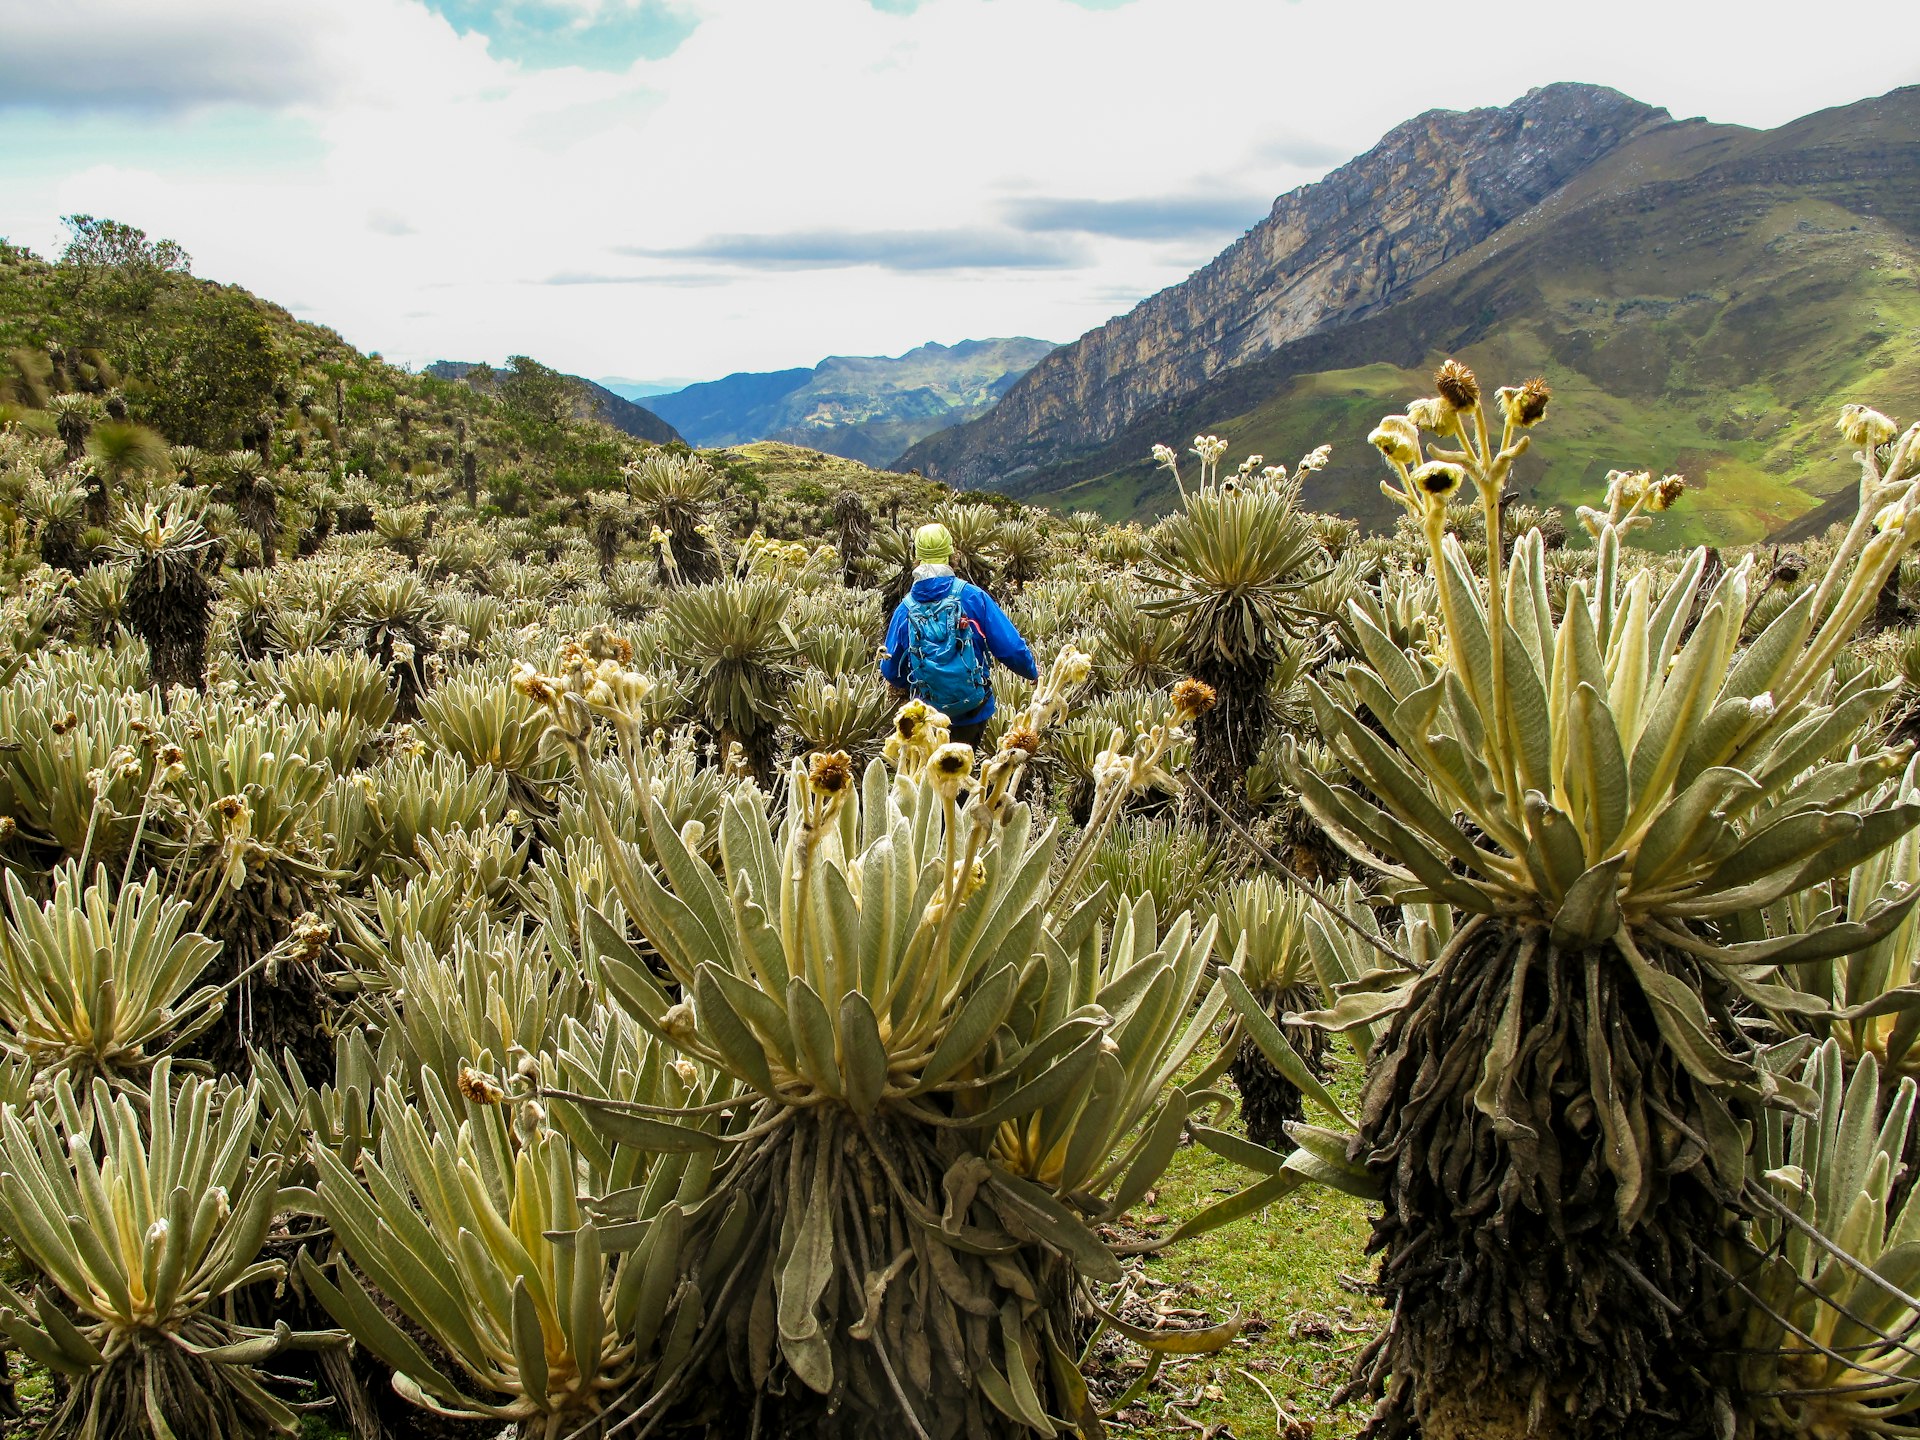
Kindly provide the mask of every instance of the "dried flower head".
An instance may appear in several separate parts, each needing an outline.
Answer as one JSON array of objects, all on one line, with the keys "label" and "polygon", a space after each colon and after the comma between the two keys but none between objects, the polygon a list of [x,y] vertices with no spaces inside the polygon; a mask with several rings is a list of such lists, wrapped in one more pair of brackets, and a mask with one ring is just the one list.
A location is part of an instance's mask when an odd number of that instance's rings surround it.
[{"label": "dried flower head", "polygon": [[1434,381],[1440,396],[1452,409],[1462,411],[1475,409],[1479,404],[1481,392],[1477,378],[1472,370],[1457,360],[1449,359],[1435,372]]},{"label": "dried flower head", "polygon": [[1658,512],[1667,510],[1679,499],[1687,487],[1684,477],[1677,474],[1669,474],[1647,486],[1648,508]]},{"label": "dried flower head", "polygon": [[292,928],[291,938],[297,948],[299,958],[309,961],[317,960],[331,935],[331,927],[310,911],[299,916]]},{"label": "dried flower head", "polygon": [[1893,420],[1878,411],[1862,405],[1850,404],[1843,407],[1837,426],[1849,443],[1876,447],[1892,440],[1897,433],[1897,426]]},{"label": "dried flower head", "polygon": [[1175,683],[1172,692],[1172,701],[1174,712],[1181,720],[1196,719],[1210,712],[1217,704],[1217,694],[1214,688],[1197,679],[1189,677]]},{"label": "dried flower head", "polygon": [[809,758],[808,777],[809,785],[818,795],[829,796],[841,793],[851,786],[854,776],[850,757],[844,750],[830,753],[814,752]]},{"label": "dried flower head", "polygon": [[1426,397],[1411,402],[1406,410],[1407,418],[1419,429],[1445,433],[1452,428],[1452,411],[1443,400],[1437,397]]},{"label": "dried flower head", "polygon": [[457,1085],[460,1095],[471,1103],[482,1105],[498,1105],[506,1100],[506,1091],[492,1077],[464,1064],[458,1073]]},{"label": "dried flower head", "polygon": [[1543,378],[1536,377],[1525,381],[1521,387],[1504,387],[1497,391],[1497,397],[1507,423],[1517,428],[1531,428],[1544,418],[1552,392]]},{"label": "dried flower head", "polygon": [[512,687],[544,707],[552,708],[557,702],[557,693],[552,682],[529,663],[522,662],[511,678]]},{"label": "dried flower head", "polygon": [[1017,750],[1032,754],[1040,748],[1041,741],[1038,733],[1030,727],[1022,725],[1009,730],[1003,738],[1000,747],[1002,752]]}]

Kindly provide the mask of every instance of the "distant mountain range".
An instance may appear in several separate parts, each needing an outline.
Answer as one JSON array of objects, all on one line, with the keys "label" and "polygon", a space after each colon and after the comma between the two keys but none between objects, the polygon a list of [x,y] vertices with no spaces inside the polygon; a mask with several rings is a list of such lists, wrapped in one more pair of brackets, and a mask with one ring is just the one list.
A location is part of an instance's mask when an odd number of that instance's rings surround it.
[{"label": "distant mountain range", "polygon": [[1920,411],[1920,86],[1811,116],[1769,132],[1683,120],[1608,89],[1562,83],[1498,109],[1427,113],[1398,127],[1362,157],[1277,200],[1269,217],[1195,275],[1048,356],[981,417],[920,440],[897,463],[939,478],[1120,517],[1164,510],[1172,487],[1146,458],[1155,440],[1183,446],[1202,431],[1282,461],[1329,440],[1335,461],[1308,489],[1308,503],[1384,524],[1392,517],[1375,484],[1383,472],[1364,439],[1376,418],[1431,390],[1430,369],[1445,354],[1460,354],[1492,385],[1544,374],[1559,398],[1517,480],[1534,497],[1564,505],[1595,502],[1609,467],[1680,469],[1697,488],[1654,532],[1661,542],[1754,540],[1808,514],[1856,478],[1832,422],[1840,405],[1857,399],[1909,420]]},{"label": "distant mountain range", "polygon": [[[598,419],[635,438],[659,444],[682,441],[681,434],[653,410],[646,408],[594,381],[577,376],[564,376],[576,386],[577,400],[576,413],[583,417]],[[425,373],[444,380],[471,380],[472,372],[482,368],[479,363],[441,360],[425,366]]]},{"label": "distant mountain range", "polygon": [[759,440],[774,440],[803,446],[882,467],[922,438],[982,413],[1055,347],[1049,342],[1022,337],[963,341],[951,346],[929,343],[897,357],[829,357],[813,367],[758,373],[744,372],[647,398],[647,407],[672,424],[696,447],[721,447]]},{"label": "distant mountain range", "polygon": [[627,377],[599,377],[595,383],[628,400],[638,402],[657,395],[673,393],[697,382],[689,377],[664,380],[638,380]]}]

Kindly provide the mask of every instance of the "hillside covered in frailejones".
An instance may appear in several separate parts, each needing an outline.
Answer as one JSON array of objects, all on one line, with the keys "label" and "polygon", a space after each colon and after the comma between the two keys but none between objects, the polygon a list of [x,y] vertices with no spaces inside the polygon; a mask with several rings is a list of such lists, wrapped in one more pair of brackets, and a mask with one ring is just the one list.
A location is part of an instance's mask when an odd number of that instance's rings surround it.
[{"label": "hillside covered in frailejones", "polygon": [[82,220],[65,255],[54,263],[0,240],[0,409],[36,411],[78,446],[94,426],[120,426],[131,441],[144,429],[177,446],[191,446],[207,468],[240,450],[258,455],[285,522],[306,526],[364,517],[373,499],[424,502],[457,495],[482,503],[488,512],[556,523],[577,511],[588,493],[617,486],[621,464],[638,448],[635,438],[597,417],[580,382],[521,356],[482,389],[393,366],[248,291],[193,277],[179,248],[112,221]]},{"label": "hillside covered in frailejones", "polygon": [[[604,419],[587,383],[520,356],[475,383],[397,368],[248,291],[193,277],[177,248],[116,222],[88,220],[67,255],[54,264],[0,240],[0,424],[13,418],[66,439],[71,454],[103,475],[92,501],[71,500],[79,564],[103,542],[119,482],[136,473],[172,470],[251,517],[234,532],[244,547],[249,528],[298,536],[279,548],[317,548],[331,531],[391,527],[405,546],[430,546],[437,501],[464,502],[479,514],[545,528],[556,549],[589,518],[592,496],[621,493],[623,464],[655,447]],[[885,520],[953,498],[950,486],[786,443],[758,442],[702,452],[721,478],[718,502],[777,540],[819,531],[844,495],[856,496],[865,514]],[[996,494],[971,497],[1013,512],[1020,506]]]},{"label": "hillside covered in frailejones", "polygon": [[951,346],[928,343],[897,357],[831,356],[812,367],[761,373],[743,372],[646,399],[646,406],[674,425],[695,446],[726,446],[762,440],[783,441],[883,467],[923,437],[982,414],[1054,347],[1051,342],[1020,337],[963,341]]},{"label": "hillside covered in frailejones", "polygon": [[1696,490],[1662,523],[1664,543],[1754,541],[1815,510],[1848,472],[1830,417],[1841,403],[1865,396],[1908,418],[1920,410],[1920,87],[1813,115],[1770,132],[1679,120],[1594,86],[1550,86],[1504,109],[1422,115],[1325,180],[1280,198],[1271,217],[1198,274],[1048,357],[987,416],[918,445],[901,463],[947,479],[1123,518],[1166,509],[1172,486],[1148,461],[1149,446],[1209,431],[1280,460],[1330,440],[1335,460],[1308,488],[1307,503],[1383,525],[1392,519],[1363,437],[1375,417],[1425,392],[1435,359],[1456,353],[1489,374],[1542,374],[1568,402],[1550,461],[1523,461],[1516,481],[1527,498],[1562,505],[1594,502],[1611,467],[1684,470]]},{"label": "hillside covered in frailejones", "polygon": [[[655,444],[685,443],[681,433],[651,410],[589,379],[568,374],[565,378],[575,389],[575,414],[581,418],[596,419],[632,437]],[[456,381],[487,393],[495,393],[502,384],[508,383],[527,357],[513,357],[504,371],[483,363],[438,360],[424,368],[424,373],[437,379]]]}]

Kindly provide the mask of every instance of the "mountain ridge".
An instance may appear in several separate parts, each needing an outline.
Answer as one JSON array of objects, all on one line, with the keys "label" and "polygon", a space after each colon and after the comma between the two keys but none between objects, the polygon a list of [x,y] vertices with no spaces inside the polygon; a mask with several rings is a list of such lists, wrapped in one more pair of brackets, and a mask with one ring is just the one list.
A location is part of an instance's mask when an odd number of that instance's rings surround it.
[{"label": "mountain ridge", "polygon": [[1360,441],[1377,417],[1430,390],[1429,371],[1442,354],[1460,354],[1492,384],[1542,373],[1561,395],[1552,422],[1516,476],[1527,498],[1562,506],[1593,502],[1612,466],[1683,468],[1698,491],[1655,527],[1662,543],[1723,543],[1789,532],[1855,478],[1832,419],[1842,403],[1859,400],[1911,418],[1920,408],[1920,132],[1920,87],[1911,87],[1764,131],[1685,120],[1653,129],[1595,164],[1515,222],[1434,270],[1390,307],[1286,344],[1262,359],[1222,372],[1190,395],[1144,411],[1101,447],[1003,485],[1014,495],[1121,516],[1153,513],[1172,493],[1145,457],[1151,444],[1209,431],[1279,459],[1332,439],[1336,460],[1308,485],[1307,502],[1387,525],[1394,512],[1377,494],[1378,460]]},{"label": "mountain ridge", "polygon": [[769,372],[740,372],[648,399],[648,405],[699,446],[731,446],[763,439],[794,444],[881,466],[930,433],[984,411],[1054,346],[1029,336],[962,340],[950,346],[931,341],[897,356],[827,356],[816,365]]},{"label": "mountain ridge", "polygon": [[[988,486],[1096,449],[1143,411],[1191,393],[1220,372],[1259,358],[1283,344],[1369,313],[1550,194],[1582,169],[1644,128],[1673,123],[1667,112],[1603,87],[1563,83],[1537,88],[1510,106],[1423,113],[1391,129],[1376,146],[1321,179],[1277,197],[1268,216],[1199,271],[1046,357],[986,415],[915,445],[900,462],[959,485]],[[1418,180],[1442,175],[1449,204],[1427,207]]]}]

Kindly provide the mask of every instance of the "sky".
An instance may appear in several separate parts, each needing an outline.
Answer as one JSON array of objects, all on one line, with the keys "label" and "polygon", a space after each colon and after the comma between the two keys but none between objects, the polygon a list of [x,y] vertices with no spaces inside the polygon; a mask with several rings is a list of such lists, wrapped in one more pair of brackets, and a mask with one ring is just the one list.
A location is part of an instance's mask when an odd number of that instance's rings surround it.
[{"label": "sky", "polygon": [[1393,0],[246,0],[0,0],[0,236],[56,256],[68,213],[107,215],[184,244],[199,275],[245,286],[399,364],[528,354],[571,373],[669,382],[810,364],[829,354],[897,354],[924,342],[1013,335],[1070,340],[1200,267],[1266,213],[1276,195],[1318,178],[1421,110],[1497,105],[1557,79],[1607,84],[1682,116],[1764,127],[1920,80],[1909,0],[1834,0],[1823,6],[1654,0],[1465,9]]}]

